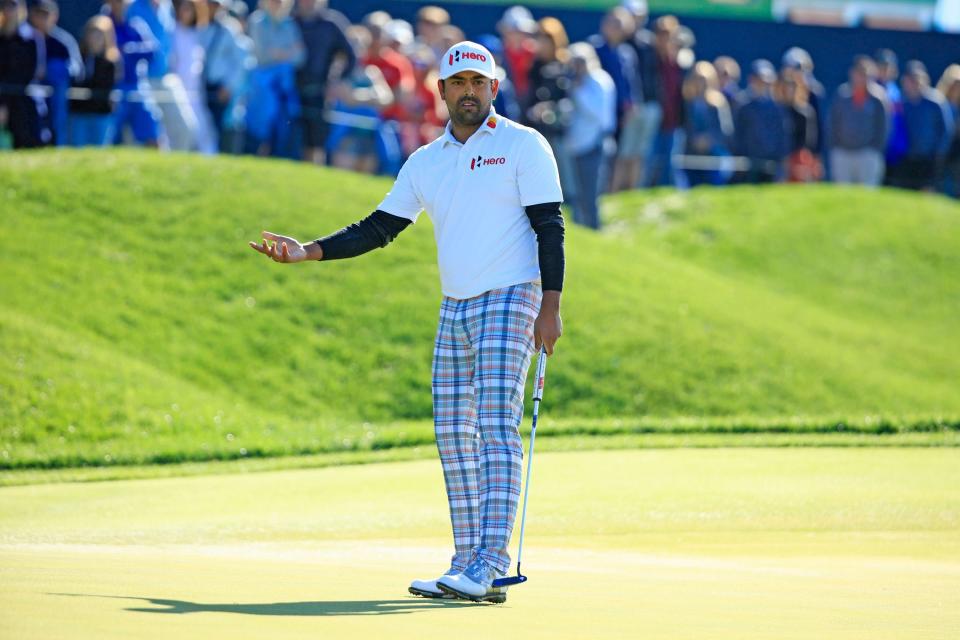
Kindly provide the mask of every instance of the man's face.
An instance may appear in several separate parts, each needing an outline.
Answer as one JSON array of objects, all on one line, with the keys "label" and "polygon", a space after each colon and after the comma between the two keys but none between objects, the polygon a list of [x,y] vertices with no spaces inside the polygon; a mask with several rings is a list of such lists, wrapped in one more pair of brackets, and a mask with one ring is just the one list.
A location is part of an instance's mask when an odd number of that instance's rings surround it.
[{"label": "man's face", "polygon": [[850,70],[849,79],[852,86],[859,89],[867,86],[869,78],[865,68],[859,66],[855,66]]},{"label": "man's face", "polygon": [[922,92],[921,85],[917,77],[911,74],[906,74],[901,77],[901,87],[906,98],[911,101],[917,100],[920,96]]},{"label": "man's face", "polygon": [[19,5],[13,0],[0,0],[0,10],[2,10],[2,27],[3,31],[9,33],[15,30],[19,22]]},{"label": "man's face", "polygon": [[440,94],[444,100],[454,124],[464,126],[474,126],[480,124],[488,115],[492,101],[496,97],[499,83],[496,79],[490,79],[477,72],[465,71],[456,74],[438,83]]},{"label": "man's face", "polygon": [[885,82],[895,78],[895,74],[891,71],[891,65],[881,61],[877,63],[877,72],[878,80]]},{"label": "man's face", "polygon": [[41,9],[37,8],[30,11],[28,17],[29,24],[45,35],[48,34],[51,28],[51,14],[45,9]]},{"label": "man's face", "polygon": [[601,26],[601,32],[604,38],[609,42],[613,44],[618,44],[622,38],[622,31],[621,26],[616,16],[612,14],[607,14],[602,21]]},{"label": "man's face", "polygon": [[440,28],[436,23],[423,20],[419,20],[416,26],[416,30],[419,37],[424,41],[428,43],[432,43],[438,40]]}]

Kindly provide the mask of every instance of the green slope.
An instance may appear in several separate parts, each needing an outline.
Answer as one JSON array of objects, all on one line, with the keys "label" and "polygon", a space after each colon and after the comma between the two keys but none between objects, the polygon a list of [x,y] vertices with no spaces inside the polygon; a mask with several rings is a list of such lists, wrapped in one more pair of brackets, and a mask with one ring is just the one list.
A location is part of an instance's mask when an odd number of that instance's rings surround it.
[{"label": "green slope", "polygon": [[[391,181],[288,163],[247,158],[203,158],[120,151],[13,154],[0,159],[0,209],[7,240],[0,266],[0,466],[187,459],[304,452],[429,441],[429,366],[440,294],[432,232],[426,215],[390,247],[354,261],[286,266],[271,263],[245,246],[265,228],[309,239],[336,229],[373,210]],[[696,190],[687,195],[659,192],[619,196],[604,203],[612,225],[602,234],[570,228],[564,313],[565,333],[548,373],[549,418],[602,426],[612,417],[760,421],[864,421],[864,416],[883,415],[899,421],[960,415],[960,334],[955,319],[960,311],[960,206],[938,197],[824,187]]]}]

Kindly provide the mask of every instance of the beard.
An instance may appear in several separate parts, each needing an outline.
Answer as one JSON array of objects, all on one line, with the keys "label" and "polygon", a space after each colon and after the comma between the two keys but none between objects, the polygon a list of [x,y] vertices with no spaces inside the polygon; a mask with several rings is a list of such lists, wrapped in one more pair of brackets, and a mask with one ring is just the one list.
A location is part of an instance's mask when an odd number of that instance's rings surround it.
[{"label": "beard", "polygon": [[[462,99],[457,103],[456,108],[450,110],[452,118],[455,124],[462,126],[474,126],[482,123],[489,113],[490,103],[485,104],[478,98]],[[461,106],[464,101],[472,101],[476,106],[474,111],[465,109]]]}]

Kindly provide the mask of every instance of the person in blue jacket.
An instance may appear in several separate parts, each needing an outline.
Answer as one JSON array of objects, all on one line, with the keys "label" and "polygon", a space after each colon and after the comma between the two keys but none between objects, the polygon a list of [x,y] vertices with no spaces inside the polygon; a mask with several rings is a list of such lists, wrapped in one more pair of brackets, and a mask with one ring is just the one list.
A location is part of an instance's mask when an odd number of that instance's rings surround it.
[{"label": "person in blue jacket", "polygon": [[901,188],[932,191],[950,145],[955,125],[952,112],[941,94],[930,86],[930,79],[923,62],[913,60],[907,63],[901,78],[901,86],[903,94],[903,112],[907,136],[907,147],[905,157],[891,169],[890,184]]},{"label": "person in blue jacket", "polygon": [[776,72],[771,62],[760,58],[752,63],[748,84],[747,100],[737,112],[735,124],[735,150],[737,154],[748,158],[750,165],[744,177],[745,181],[755,183],[772,182],[780,178],[782,162],[788,151],[788,139],[783,108],[772,98],[772,87],[777,77]]},{"label": "person in blue jacket", "polygon": [[153,94],[148,79],[148,68],[158,50],[158,44],[148,26],[141,18],[128,16],[131,0],[105,0],[104,13],[110,16],[113,22],[117,47],[121,53],[123,74],[117,87],[121,92],[121,98],[116,108],[113,128],[115,145],[123,141],[126,127],[129,126],[134,139],[145,146],[158,147],[160,139],[160,112],[153,98]]}]

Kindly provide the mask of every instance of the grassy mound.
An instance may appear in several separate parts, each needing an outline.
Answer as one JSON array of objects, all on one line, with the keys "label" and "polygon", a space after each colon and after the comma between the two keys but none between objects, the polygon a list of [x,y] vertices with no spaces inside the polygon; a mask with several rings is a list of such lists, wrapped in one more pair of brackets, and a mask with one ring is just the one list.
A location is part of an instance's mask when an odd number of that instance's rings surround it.
[{"label": "grassy mound", "polygon": [[[203,158],[123,150],[115,152],[50,152],[9,155],[0,160],[0,209],[8,239],[0,263],[0,467],[155,462],[389,447],[430,441],[430,358],[440,296],[432,232],[426,215],[388,248],[356,260],[287,266],[273,264],[245,246],[265,228],[307,239],[333,231],[374,209],[391,181],[288,163],[244,158]],[[606,201],[607,231],[568,230],[564,336],[549,369],[546,417],[567,433],[645,432],[650,426],[735,425],[829,429],[839,422],[866,429],[956,428],[960,407],[960,332],[956,320],[960,311],[960,207],[940,197],[819,186],[633,193]]]}]

